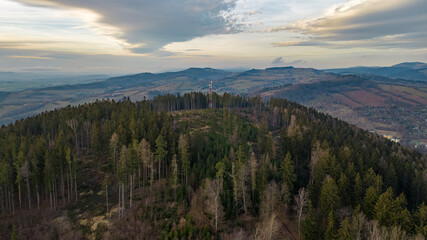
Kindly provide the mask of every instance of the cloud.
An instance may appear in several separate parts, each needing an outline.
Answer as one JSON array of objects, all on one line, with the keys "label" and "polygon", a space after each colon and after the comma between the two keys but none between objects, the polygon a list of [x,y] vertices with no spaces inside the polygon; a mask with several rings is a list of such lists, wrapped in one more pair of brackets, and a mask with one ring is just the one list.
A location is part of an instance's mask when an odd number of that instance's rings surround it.
[{"label": "cloud", "polygon": [[319,18],[299,21],[286,25],[268,29],[267,32],[274,32],[287,30],[297,32],[303,35],[307,39],[300,41],[292,42],[276,43],[275,46],[314,46],[325,45],[332,47],[339,45],[343,47],[368,47],[375,48],[379,47],[392,48],[427,48],[425,40],[427,36],[427,1],[423,0],[391,0],[387,1],[379,0],[353,0],[345,4],[332,6],[324,16]]},{"label": "cloud", "polygon": [[279,64],[283,63],[283,61],[282,57],[277,57],[279,58],[275,58],[272,62],[272,64]]},{"label": "cloud", "polygon": [[289,65],[294,65],[304,63],[306,62],[302,60],[296,60],[288,62],[285,62],[283,59],[283,57],[278,57],[272,60],[271,64],[276,65],[287,65],[291,66]]},{"label": "cloud", "polygon": [[50,57],[36,56],[9,56],[9,58],[27,59],[42,59],[49,60],[54,59]]},{"label": "cloud", "polygon": [[30,5],[56,8],[75,9],[81,9],[95,13],[89,20],[94,22],[89,27],[94,28],[103,33],[125,41],[126,48],[136,53],[144,53],[154,51],[169,43],[186,41],[194,38],[214,34],[222,34],[231,33],[239,31],[239,26],[233,22],[232,17],[226,13],[235,7],[235,0],[188,0],[184,1],[168,0],[102,0],[102,3],[98,0],[15,0]]}]

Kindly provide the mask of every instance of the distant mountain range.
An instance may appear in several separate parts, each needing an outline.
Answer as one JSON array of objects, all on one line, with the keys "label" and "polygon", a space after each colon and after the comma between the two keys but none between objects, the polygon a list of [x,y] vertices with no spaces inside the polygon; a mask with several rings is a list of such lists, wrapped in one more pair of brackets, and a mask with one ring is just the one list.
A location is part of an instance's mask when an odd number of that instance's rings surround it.
[{"label": "distant mountain range", "polygon": [[248,95],[259,95],[266,99],[273,97],[284,97],[302,104],[313,107],[366,129],[374,129],[381,134],[389,134],[402,139],[406,143],[410,144],[414,141],[427,143],[427,129],[425,119],[427,119],[427,80],[422,78],[422,73],[426,70],[427,64],[421,63],[404,63],[389,67],[361,67],[342,69],[319,70],[311,68],[280,67],[263,69],[256,69],[240,72],[234,72],[209,68],[191,68],[177,72],[153,73],[143,73],[110,78],[103,80],[79,82],[75,84],[62,85],[16,91],[0,91],[0,123],[5,124],[45,111],[70,105],[78,105],[93,101],[108,98],[118,100],[128,96],[133,100],[153,97],[160,94],[172,94],[196,91],[207,92],[209,87],[209,81],[213,79],[213,88],[215,92],[222,93],[226,92],[230,93]]},{"label": "distant mountain range", "polygon": [[357,67],[334,69],[328,69],[324,71],[341,74],[350,74],[369,75],[373,75],[386,77],[395,79],[399,78],[407,80],[422,81],[427,82],[427,64],[420,62],[405,62],[407,63],[402,63],[388,67]]},{"label": "distant mountain range", "polygon": [[0,92],[3,91],[7,92],[16,91],[20,91],[29,89],[49,87],[50,86],[55,86],[67,84],[73,84],[94,82],[104,80],[109,78],[111,76],[100,74],[85,75],[71,74],[47,73],[17,72],[0,72]]}]

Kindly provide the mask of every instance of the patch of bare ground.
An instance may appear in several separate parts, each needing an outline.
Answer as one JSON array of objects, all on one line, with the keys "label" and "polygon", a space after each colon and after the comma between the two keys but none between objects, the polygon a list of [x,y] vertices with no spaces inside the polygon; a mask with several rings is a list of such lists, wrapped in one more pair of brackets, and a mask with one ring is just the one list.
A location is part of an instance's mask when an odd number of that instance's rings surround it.
[{"label": "patch of bare ground", "polygon": [[341,94],[333,94],[334,98],[339,102],[341,102],[348,106],[352,108],[362,107],[362,105],[347,97]]},{"label": "patch of bare ground", "polygon": [[343,95],[349,98],[366,106],[385,106],[385,98],[384,98],[373,93],[365,90],[358,90],[356,91],[352,91],[344,92]]},{"label": "patch of bare ground", "polygon": [[390,93],[382,93],[382,95],[390,98],[394,101],[395,101],[411,105],[413,106],[418,105],[418,103],[411,101],[407,100],[397,96]]}]

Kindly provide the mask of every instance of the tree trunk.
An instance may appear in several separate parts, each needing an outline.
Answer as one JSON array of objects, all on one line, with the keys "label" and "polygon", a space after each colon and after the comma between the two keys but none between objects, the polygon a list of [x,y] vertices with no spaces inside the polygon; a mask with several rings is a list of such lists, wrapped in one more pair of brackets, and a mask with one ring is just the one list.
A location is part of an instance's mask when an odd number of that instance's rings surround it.
[{"label": "tree trunk", "polygon": [[74,181],[75,195],[76,203],[78,198],[77,189],[77,184],[76,179],[77,179],[75,174]]},{"label": "tree trunk", "polygon": [[4,198],[3,189],[4,188],[0,188],[0,199],[1,197],[0,202],[1,200],[2,214],[6,213],[5,212],[4,207],[4,201],[3,196]]},{"label": "tree trunk", "polygon": [[129,178],[130,182],[129,186],[130,188],[130,192],[129,199],[130,205],[129,205],[131,210],[132,206],[132,199],[133,183],[133,174],[130,174]]},{"label": "tree trunk", "polygon": [[8,193],[7,188],[5,183],[4,186],[5,200],[6,211],[8,208],[10,213],[11,212],[10,209],[8,199]]},{"label": "tree trunk", "polygon": [[31,193],[30,188],[29,177],[26,178],[27,186],[27,192],[29,207],[30,211],[32,210],[31,199]]},{"label": "tree trunk", "polygon": [[53,210],[53,201],[52,196],[52,192],[51,190],[49,195],[50,199],[50,207],[52,213]]},{"label": "tree trunk", "polygon": [[14,198],[14,194],[10,194],[11,196],[12,209],[12,213],[14,216],[15,211]]},{"label": "tree trunk", "polygon": [[143,172],[142,186],[143,188],[143,192],[144,194],[145,180],[147,178],[148,172],[147,174],[148,169],[148,167],[147,169],[144,165],[142,170]]},{"label": "tree trunk", "polygon": [[62,164],[62,162],[60,167],[61,169],[61,195],[63,203],[64,206],[65,204],[65,186],[64,177]]},{"label": "tree trunk", "polygon": [[56,210],[56,186],[54,185],[56,185],[53,181],[52,185],[53,193],[53,209]]},{"label": "tree trunk", "polygon": [[117,174],[117,168],[116,153],[116,148],[114,145],[114,173]]},{"label": "tree trunk", "polygon": [[38,187],[36,185],[37,189],[37,208],[39,212],[40,210],[40,199]]},{"label": "tree trunk", "polygon": [[217,231],[218,227],[218,194],[215,198],[215,232]]},{"label": "tree trunk", "polygon": [[161,159],[159,159],[158,164],[158,174],[159,174],[158,178],[160,181],[161,175]]},{"label": "tree trunk", "polygon": [[69,165],[69,173],[70,189],[70,202],[71,202],[73,187],[73,179],[72,175],[71,162]]},{"label": "tree trunk", "polygon": [[17,197],[19,197],[19,201],[20,209],[22,209],[21,194],[21,185],[22,184],[18,183],[18,192],[19,196]]},{"label": "tree trunk", "polygon": [[124,183],[122,183],[122,206],[123,204],[122,213],[122,217],[124,215],[125,203],[124,198],[125,200],[125,193],[124,195],[125,189]]},{"label": "tree trunk", "polygon": [[138,182],[137,180],[138,184],[138,190],[140,188],[140,184],[141,174],[141,167],[138,163]]},{"label": "tree trunk", "polygon": [[107,214],[109,211],[108,196],[108,181],[106,184],[106,200]]},{"label": "tree trunk", "polygon": [[121,182],[119,185],[119,193],[118,191],[119,195],[119,204],[118,208],[119,220],[121,217]]},{"label": "tree trunk", "polygon": [[75,141],[76,149],[76,153],[78,156],[79,150],[78,141],[77,130],[74,131],[75,137]]},{"label": "tree trunk", "polygon": [[244,182],[242,182],[242,194],[243,204],[245,215],[247,214],[246,198],[246,190],[244,184]]},{"label": "tree trunk", "polygon": [[69,205],[71,201],[71,187],[70,180],[69,176],[66,176],[67,194],[67,201]]}]

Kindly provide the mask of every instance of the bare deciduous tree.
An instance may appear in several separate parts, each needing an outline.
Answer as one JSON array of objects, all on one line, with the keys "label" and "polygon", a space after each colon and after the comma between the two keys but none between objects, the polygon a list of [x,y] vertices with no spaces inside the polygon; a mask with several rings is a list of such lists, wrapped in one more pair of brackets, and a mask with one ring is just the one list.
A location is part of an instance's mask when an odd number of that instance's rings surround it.
[{"label": "bare deciduous tree", "polygon": [[117,172],[117,162],[118,148],[118,144],[119,138],[117,133],[113,133],[110,139],[110,148],[112,152],[113,161],[114,167],[114,171]]},{"label": "bare deciduous tree", "polygon": [[352,218],[352,230],[354,237],[355,240],[358,240],[365,239],[363,235],[363,231],[366,224],[366,216],[361,212],[354,214],[354,216]]},{"label": "bare deciduous tree", "polygon": [[258,167],[258,163],[254,152],[251,152],[250,160],[249,161],[250,173],[251,181],[252,199],[254,199],[254,195],[256,187],[256,174]]},{"label": "bare deciduous tree", "polygon": [[209,180],[211,179],[206,179],[205,183],[204,194],[206,197],[206,204],[208,213],[212,215],[214,220],[214,227],[216,232],[220,226],[222,220],[224,216],[223,207],[221,203],[220,195],[222,191],[222,189],[221,184],[219,179]]},{"label": "bare deciduous tree", "polygon": [[280,200],[280,193],[278,185],[273,181],[272,180],[265,188],[263,193],[261,202],[260,207],[260,215],[261,219],[266,220],[264,219],[269,219],[272,214],[276,212],[278,204]]},{"label": "bare deciduous tree", "polygon": [[78,138],[77,134],[78,126],[78,121],[74,119],[71,119],[67,120],[67,125],[73,130],[75,137],[76,152],[78,155],[79,150],[78,143]]},{"label": "bare deciduous tree", "polygon": [[243,207],[245,214],[247,214],[247,188],[246,184],[248,179],[248,168],[244,163],[240,162],[233,162],[232,165],[232,172],[231,176],[233,180],[233,191],[236,208],[239,204],[241,200],[242,201]]},{"label": "bare deciduous tree", "polygon": [[257,224],[256,230],[255,237],[256,240],[269,240],[274,239],[277,235],[279,231],[280,227],[278,220],[277,222],[277,217],[275,213],[272,214],[272,215],[265,219],[261,222]]},{"label": "bare deciduous tree", "polygon": [[303,214],[304,207],[307,205],[308,197],[308,195],[305,189],[306,188],[300,188],[297,195],[294,198],[296,203],[295,207],[297,212],[298,222],[298,227],[299,239],[301,236],[301,222]]}]

